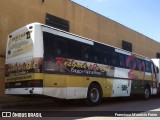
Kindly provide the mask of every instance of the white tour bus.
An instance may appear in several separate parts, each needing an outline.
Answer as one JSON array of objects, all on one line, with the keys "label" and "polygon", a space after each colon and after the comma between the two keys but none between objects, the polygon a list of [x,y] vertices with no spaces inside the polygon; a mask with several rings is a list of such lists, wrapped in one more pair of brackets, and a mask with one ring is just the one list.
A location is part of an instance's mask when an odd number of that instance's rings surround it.
[{"label": "white tour bus", "polygon": [[66,99],[85,99],[86,103],[92,105],[96,105],[100,103],[103,97],[124,97],[134,95],[140,95],[147,99],[152,95],[158,94],[159,90],[159,85],[160,81],[156,77],[158,73],[155,66],[150,58],[149,58],[130,52],[108,45],[98,42],[67,32],[45,25],[38,23],[32,23],[21,28],[12,33],[8,37],[8,41],[7,43],[5,69],[6,67],[5,76],[5,94],[16,95],[41,95],[50,96],[55,98]]}]

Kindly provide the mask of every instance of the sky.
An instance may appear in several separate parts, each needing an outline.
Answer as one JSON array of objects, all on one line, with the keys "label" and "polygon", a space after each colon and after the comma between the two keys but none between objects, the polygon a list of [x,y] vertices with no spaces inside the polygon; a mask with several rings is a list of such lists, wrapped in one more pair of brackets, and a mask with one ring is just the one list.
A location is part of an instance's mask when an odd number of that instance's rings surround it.
[{"label": "sky", "polygon": [[160,0],[71,0],[89,9],[98,13],[115,21],[121,24],[138,32],[156,41],[160,42]]}]

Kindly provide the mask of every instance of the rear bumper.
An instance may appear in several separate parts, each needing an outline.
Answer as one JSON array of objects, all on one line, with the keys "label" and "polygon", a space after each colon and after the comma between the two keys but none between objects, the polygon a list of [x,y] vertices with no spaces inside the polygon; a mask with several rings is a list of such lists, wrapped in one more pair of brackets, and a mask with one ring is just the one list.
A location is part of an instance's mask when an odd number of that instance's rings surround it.
[{"label": "rear bumper", "polygon": [[11,88],[5,89],[5,94],[10,95],[43,95],[52,97],[56,98],[65,99],[80,99],[85,98],[87,97],[87,93],[88,89],[87,88],[79,87],[54,87],[56,88],[48,87],[43,88],[41,87],[30,87],[28,88]]},{"label": "rear bumper", "polygon": [[39,87],[34,88],[34,87],[30,88],[11,88],[5,89],[5,94],[12,95],[28,95],[37,94],[42,95],[43,91],[43,88],[41,87],[37,88]]}]

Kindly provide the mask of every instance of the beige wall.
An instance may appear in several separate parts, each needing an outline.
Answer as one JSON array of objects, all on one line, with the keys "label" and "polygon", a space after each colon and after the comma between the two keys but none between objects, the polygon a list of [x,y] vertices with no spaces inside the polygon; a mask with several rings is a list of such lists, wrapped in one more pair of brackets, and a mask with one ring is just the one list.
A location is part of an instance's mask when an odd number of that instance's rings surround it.
[{"label": "beige wall", "polygon": [[[70,21],[70,32],[81,35],[82,36],[109,44],[121,48],[122,40],[130,41],[133,45],[133,52],[150,57],[154,57],[156,56],[156,52],[160,52],[160,43],[157,42],[152,40],[147,37],[121,25],[111,20],[93,12],[87,9],[68,0],[47,0],[43,3],[39,0],[1,0],[0,9],[0,55],[5,55],[6,41],[7,35],[11,32],[20,27],[30,23],[32,22],[36,22],[45,23],[45,13],[49,13],[62,18],[66,19]],[[150,47],[147,46],[149,45]]]}]

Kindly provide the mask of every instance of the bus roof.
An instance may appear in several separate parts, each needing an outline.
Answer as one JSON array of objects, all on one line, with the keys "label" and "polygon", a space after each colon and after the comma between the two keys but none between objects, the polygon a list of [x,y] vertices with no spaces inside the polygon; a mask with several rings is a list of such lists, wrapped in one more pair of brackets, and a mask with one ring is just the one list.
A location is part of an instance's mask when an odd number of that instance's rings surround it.
[{"label": "bus roof", "polygon": [[[68,34],[82,39],[85,40],[97,43],[109,46],[110,47],[112,47],[123,52],[129,53],[130,54],[131,53],[138,56],[143,58],[144,59],[152,59],[150,58],[145,56],[132,52],[130,52],[121,48],[116,47],[108,44],[104,43],[94,40],[81,36],[73,33],[62,30],[57,28],[53,27],[43,24],[42,24],[38,22],[33,22],[35,23],[32,23],[25,26],[31,26],[38,25],[49,28],[62,32]],[[10,35],[14,33],[13,31]]]}]

